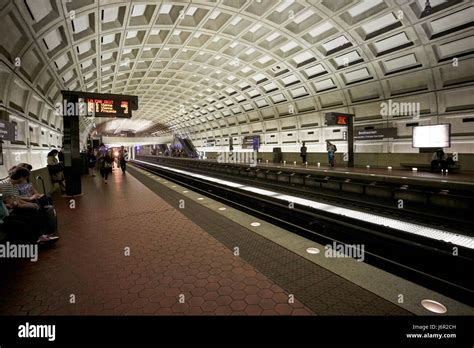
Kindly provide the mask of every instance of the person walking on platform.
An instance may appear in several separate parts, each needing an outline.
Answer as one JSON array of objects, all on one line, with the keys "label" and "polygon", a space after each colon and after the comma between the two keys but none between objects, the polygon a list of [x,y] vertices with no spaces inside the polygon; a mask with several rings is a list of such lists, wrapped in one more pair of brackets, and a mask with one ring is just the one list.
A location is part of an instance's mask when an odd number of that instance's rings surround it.
[{"label": "person walking on platform", "polygon": [[100,172],[105,183],[107,184],[107,179],[108,177],[112,172],[113,159],[111,154],[112,153],[108,152],[102,157],[102,166]]},{"label": "person walking on platform", "polygon": [[97,157],[98,155],[98,157],[102,155],[103,156],[105,156],[108,151],[107,147],[103,144],[105,143],[101,143],[99,146]]},{"label": "person walking on platform", "polygon": [[119,156],[118,157],[120,166],[122,170],[123,174],[125,174],[126,170],[126,163],[128,159],[128,153],[124,146],[121,146],[121,148],[119,152]]},{"label": "person walking on platform", "polygon": [[113,160],[112,156],[109,151],[103,151],[99,150],[99,155],[97,159],[98,163],[99,163],[100,173],[102,177],[105,184],[107,184],[108,175],[112,172]]},{"label": "person walking on platform", "polygon": [[303,165],[305,165],[307,161],[306,162],[307,156],[307,147],[305,145],[305,141],[304,143],[303,141],[302,146],[300,149],[300,156],[302,159]]},{"label": "person walking on platform", "polygon": [[329,141],[327,141],[327,145],[328,159],[330,166],[333,167],[335,166],[335,152],[337,151],[337,147]]},{"label": "person walking on platform", "polygon": [[90,148],[89,147],[87,154],[87,160],[89,172],[89,174],[93,177],[97,176],[95,174],[96,161],[97,159],[94,153],[94,149]]}]

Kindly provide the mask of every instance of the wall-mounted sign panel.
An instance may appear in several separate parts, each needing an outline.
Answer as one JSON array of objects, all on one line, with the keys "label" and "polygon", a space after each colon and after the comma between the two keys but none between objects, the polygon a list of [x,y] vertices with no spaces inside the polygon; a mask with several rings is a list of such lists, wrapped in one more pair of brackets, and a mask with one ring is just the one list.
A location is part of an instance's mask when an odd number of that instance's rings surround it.
[{"label": "wall-mounted sign panel", "polygon": [[243,138],[242,145],[242,149],[253,149],[254,151],[258,151],[260,146],[260,136],[258,135],[253,135],[251,136],[246,136]]},{"label": "wall-mounted sign panel", "polygon": [[9,122],[5,120],[0,120],[0,140],[4,140],[13,141],[15,140],[15,133],[16,133],[14,124]]},{"label": "wall-mounted sign panel", "polygon": [[354,137],[355,140],[381,140],[385,138],[392,138],[396,137],[397,133],[397,128],[395,127],[392,127],[388,128],[384,128],[365,130],[358,130],[355,136]]}]

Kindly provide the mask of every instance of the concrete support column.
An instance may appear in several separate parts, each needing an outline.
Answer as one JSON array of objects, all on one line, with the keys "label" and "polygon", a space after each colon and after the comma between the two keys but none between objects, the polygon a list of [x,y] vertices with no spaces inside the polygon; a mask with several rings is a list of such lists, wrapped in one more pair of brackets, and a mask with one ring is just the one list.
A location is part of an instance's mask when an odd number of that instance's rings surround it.
[{"label": "concrete support column", "polygon": [[[66,196],[74,196],[82,194],[81,180],[82,168],[82,162],[80,154],[80,140],[79,119],[79,115],[70,115],[71,108],[68,108],[69,103],[73,103],[73,105],[77,105],[78,101],[78,97],[68,95],[63,97],[63,105],[65,105],[63,112],[63,124],[64,134],[63,138],[64,154],[64,172],[66,184]],[[74,111],[79,108],[74,107]]]}]

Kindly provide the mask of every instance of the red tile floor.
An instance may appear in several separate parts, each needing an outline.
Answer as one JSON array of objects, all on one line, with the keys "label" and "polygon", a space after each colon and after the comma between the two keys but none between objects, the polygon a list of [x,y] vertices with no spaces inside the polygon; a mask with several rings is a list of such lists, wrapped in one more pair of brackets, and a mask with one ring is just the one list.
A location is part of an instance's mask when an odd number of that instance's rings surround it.
[{"label": "red tile floor", "polygon": [[131,176],[115,171],[106,186],[99,177],[83,177],[83,196],[76,198],[74,202],[59,196],[55,198],[61,239],[55,246],[40,253],[39,262],[11,261],[1,267],[0,292],[0,314],[13,315],[157,315],[179,314],[192,315],[306,315],[314,313],[297,300],[289,304],[289,294],[203,230]]}]

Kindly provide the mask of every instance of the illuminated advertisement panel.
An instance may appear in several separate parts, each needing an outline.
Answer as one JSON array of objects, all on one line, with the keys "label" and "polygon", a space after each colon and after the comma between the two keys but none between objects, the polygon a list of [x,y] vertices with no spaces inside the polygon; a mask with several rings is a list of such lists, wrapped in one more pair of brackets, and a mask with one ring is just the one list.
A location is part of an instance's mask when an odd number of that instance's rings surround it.
[{"label": "illuminated advertisement panel", "polygon": [[419,126],[413,127],[412,146],[415,148],[445,148],[450,147],[450,124],[440,124],[442,125]]}]

